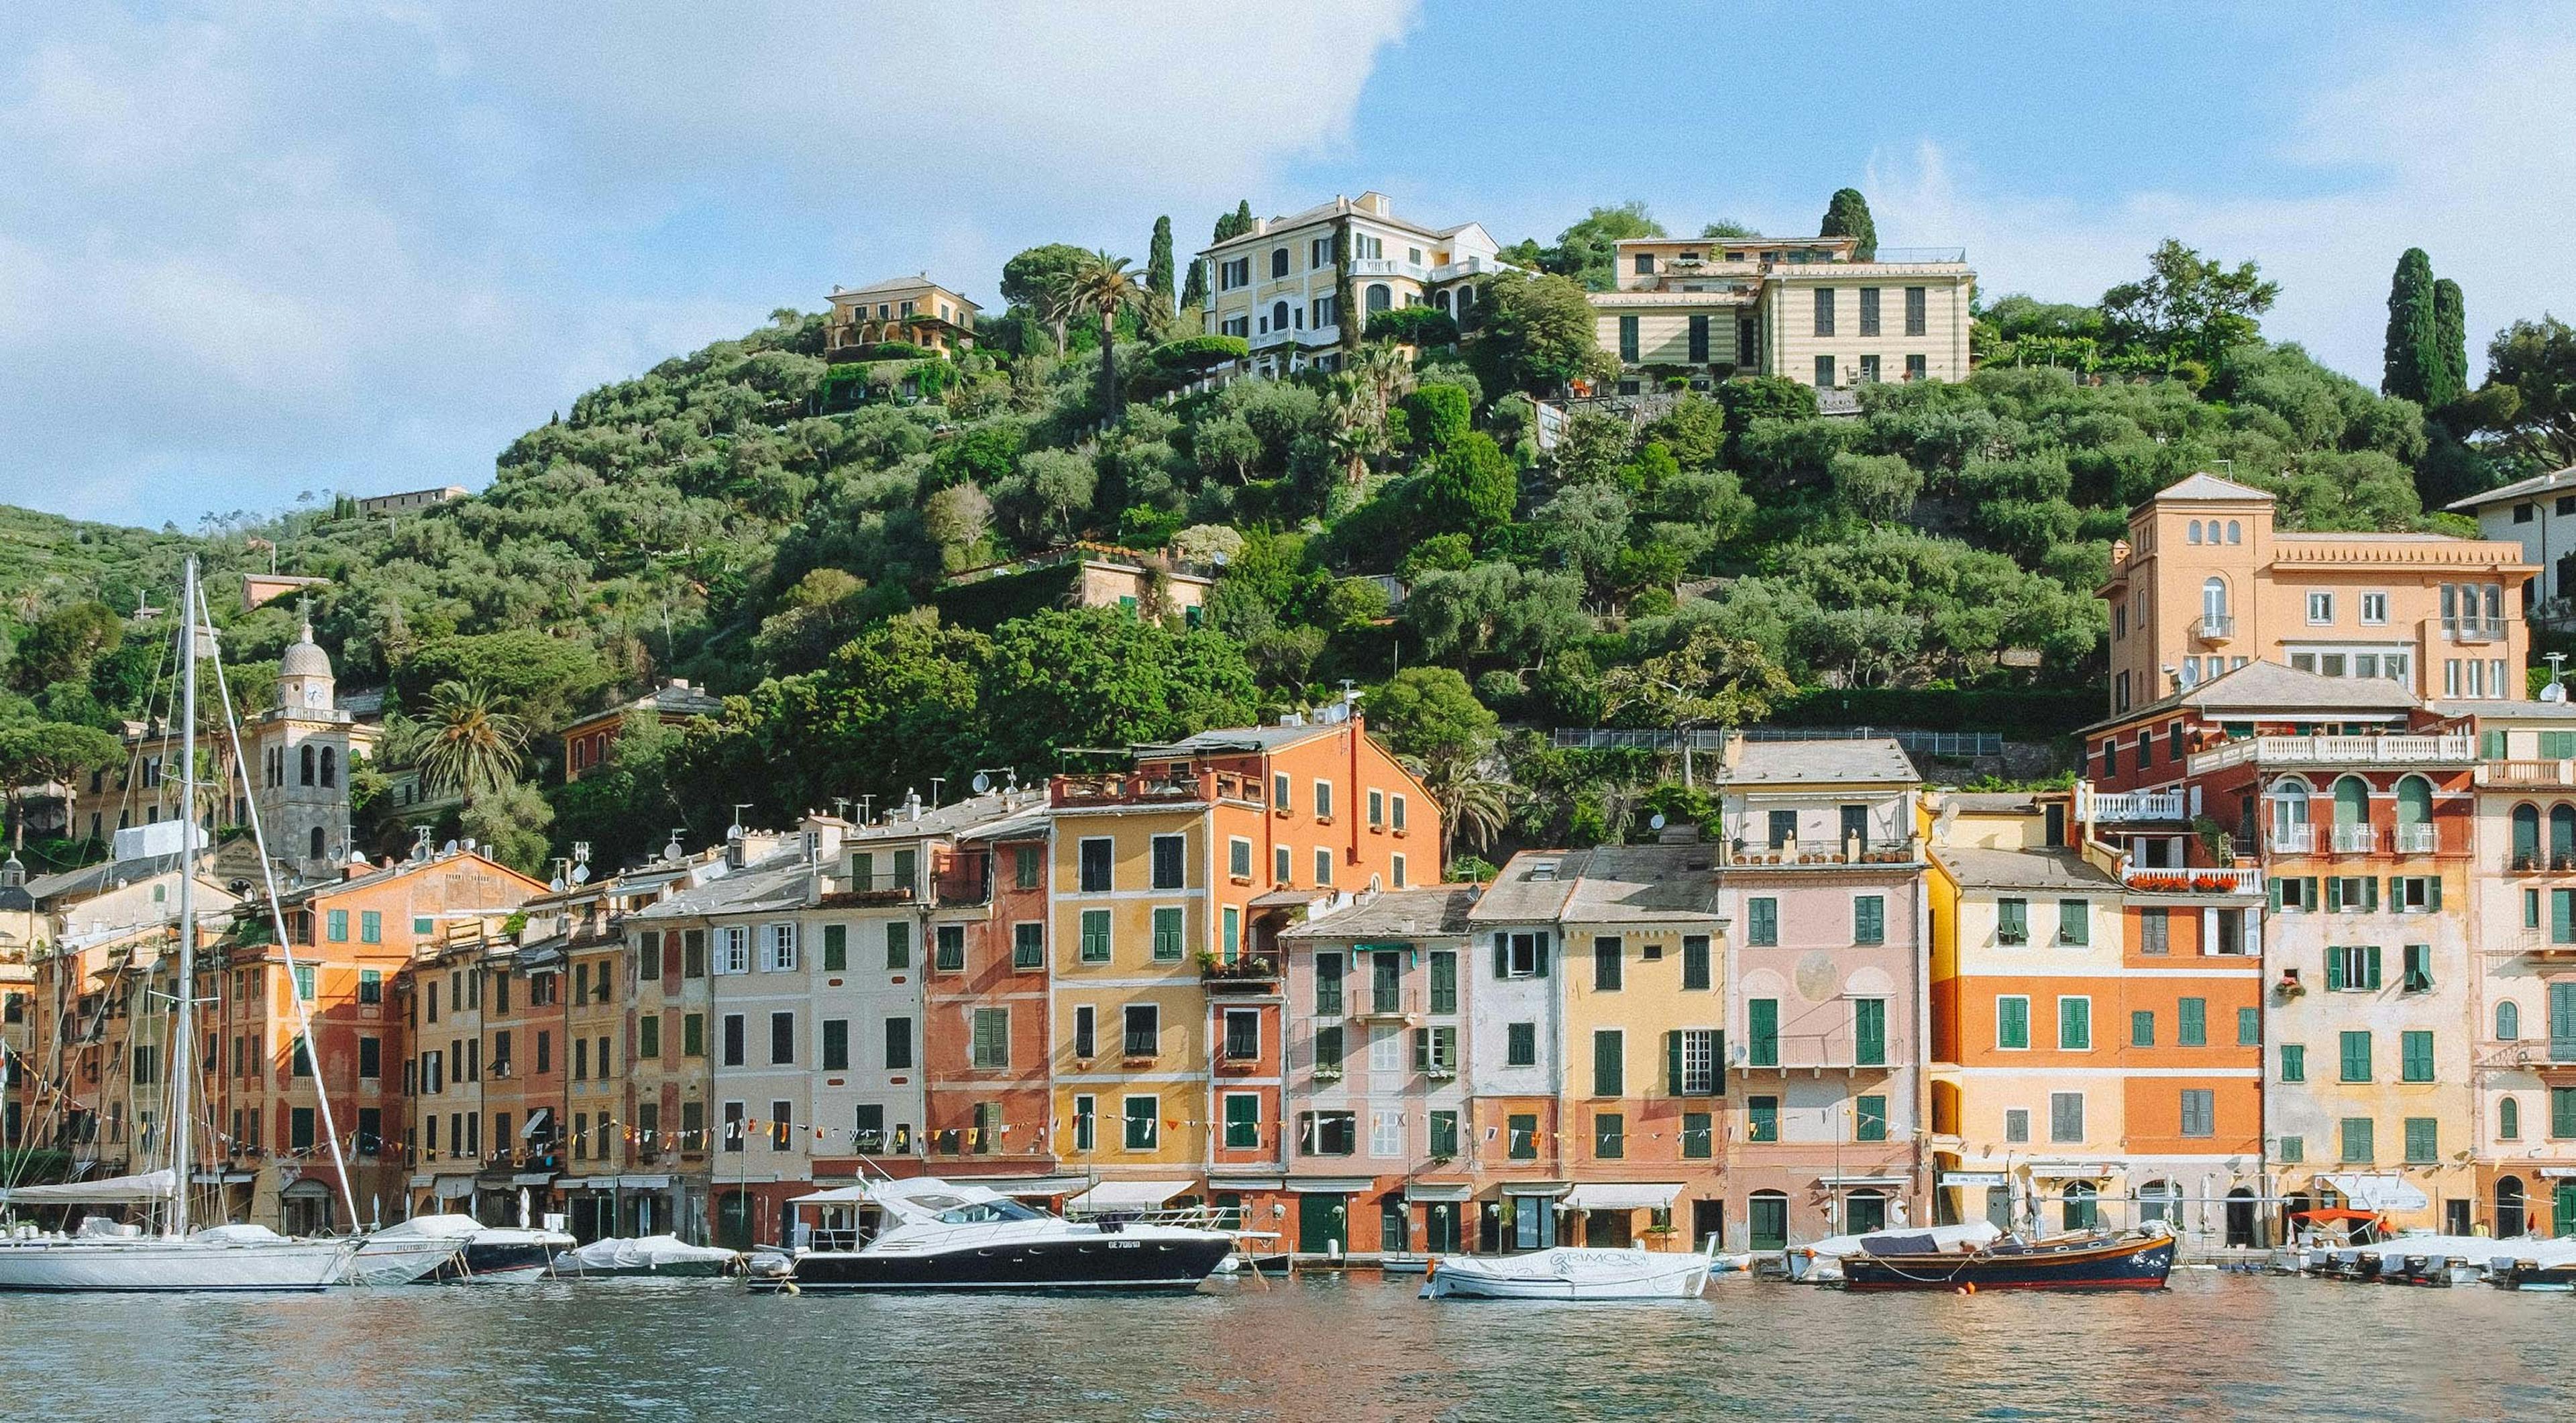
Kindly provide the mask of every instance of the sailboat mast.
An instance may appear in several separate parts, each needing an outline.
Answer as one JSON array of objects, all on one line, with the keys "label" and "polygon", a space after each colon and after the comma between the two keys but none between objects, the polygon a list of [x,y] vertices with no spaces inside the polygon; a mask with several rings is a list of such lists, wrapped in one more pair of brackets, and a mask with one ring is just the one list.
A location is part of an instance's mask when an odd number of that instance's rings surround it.
[{"label": "sailboat mast", "polygon": [[185,561],[179,650],[182,672],[180,788],[183,823],[179,904],[178,982],[174,1040],[169,1055],[172,1086],[172,1120],[169,1126],[174,1179],[173,1203],[168,1219],[168,1234],[183,1238],[188,1232],[191,1118],[190,1088],[193,1070],[195,938],[197,931],[195,900],[197,816],[196,788],[197,566],[193,555]]}]

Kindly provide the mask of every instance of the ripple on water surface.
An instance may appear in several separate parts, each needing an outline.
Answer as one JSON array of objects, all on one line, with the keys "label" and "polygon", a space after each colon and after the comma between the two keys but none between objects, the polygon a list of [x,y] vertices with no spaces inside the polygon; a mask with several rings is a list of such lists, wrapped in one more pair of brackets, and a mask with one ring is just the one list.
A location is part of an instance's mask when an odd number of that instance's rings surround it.
[{"label": "ripple on water surface", "polygon": [[2562,1364],[2576,1301],[2471,1288],[2417,1290],[2184,1272],[2160,1295],[1857,1295],[1724,1280],[1701,1303],[1576,1306],[1416,1301],[1413,1283],[1364,1277],[1218,1285],[1184,1298],[749,1297],[731,1285],[641,1281],[419,1289],[282,1297],[0,1297],[0,1396],[16,1418],[888,1418],[908,1420],[1256,1420],[1859,1419],[2131,1419],[2145,1417],[2411,1419],[2576,1417],[2576,1385]]}]

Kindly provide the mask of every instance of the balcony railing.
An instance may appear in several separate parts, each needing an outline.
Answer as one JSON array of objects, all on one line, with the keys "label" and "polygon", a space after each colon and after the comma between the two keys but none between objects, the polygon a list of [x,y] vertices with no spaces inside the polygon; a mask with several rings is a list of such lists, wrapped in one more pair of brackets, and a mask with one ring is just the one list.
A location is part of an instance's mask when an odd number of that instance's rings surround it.
[{"label": "balcony railing", "polygon": [[2188,819],[2184,791],[2176,790],[2154,792],[2097,793],[2091,797],[2090,804],[2094,820],[2103,824],[2142,821],[2182,821]]},{"label": "balcony railing", "polygon": [[1248,349],[1257,351],[1289,343],[1295,334],[1293,330],[1286,328],[1280,328],[1254,335],[1248,342]]},{"label": "balcony railing", "polygon": [[2506,624],[2501,620],[2479,619],[2460,619],[2443,622],[2443,633],[2448,640],[2460,643],[2489,643],[2502,640],[2506,637]]},{"label": "balcony railing", "polygon": [[2434,735],[2284,736],[2258,736],[2233,741],[2189,756],[2188,771],[2195,776],[2242,764],[2356,766],[2451,762],[2474,764],[2478,759],[2474,735],[2467,734]]},{"label": "balcony railing", "polygon": [[1258,805],[1263,803],[1263,789],[1257,779],[1227,772],[1208,772],[1193,776],[1149,775],[1134,773],[1060,776],[1054,782],[1057,805],[1078,807],[1137,804],[1167,804],[1209,800],[1226,800]]},{"label": "balcony railing", "polygon": [[2137,866],[2125,854],[2120,861],[2120,880],[2128,889],[2148,893],[2260,896],[2267,893],[2263,872],[2256,867],[2160,866]]},{"label": "balcony railing", "polygon": [[2524,874],[2533,873],[2551,873],[2576,871],[2576,851],[2560,849],[2545,852],[2537,849],[2511,851],[2506,857],[2505,868],[2508,873]]},{"label": "balcony railing", "polygon": [[2225,615],[2204,615],[2194,623],[2194,635],[2202,641],[2211,642],[2225,642],[2234,638],[2236,625],[2235,618]]},{"label": "balcony railing", "polygon": [[2506,759],[2482,762],[2475,769],[2476,783],[2482,786],[2500,787],[2576,788],[2576,760],[2560,759]]},{"label": "balcony railing", "polygon": [[1231,961],[1222,960],[1211,954],[1202,957],[1199,965],[1204,986],[1217,991],[1259,991],[1275,986],[1280,976],[1279,962],[1274,958],[1258,955],[1244,956]]},{"label": "balcony railing", "polygon": [[2338,824],[2331,827],[2331,846],[2335,854],[2366,854],[2376,852],[2377,840],[2375,827],[2365,823]]},{"label": "balcony railing", "polygon": [[2288,826],[2276,825],[2269,830],[2267,842],[2272,853],[2302,855],[2315,853],[2318,841],[2314,825],[2301,824]]},{"label": "balcony railing", "polygon": [[1770,1073],[1840,1071],[1879,1071],[1909,1063],[1906,1044],[1900,1035],[1891,1034],[1877,1040],[1861,1043],[1848,1028],[1817,1033],[1780,1033],[1768,1038],[1755,1038],[1731,1052],[1730,1071]]},{"label": "balcony railing", "polygon": [[1900,842],[1872,842],[1853,837],[1845,841],[1801,840],[1772,843],[1758,843],[1739,840],[1721,848],[1721,862],[1729,866],[1800,866],[1901,865],[1920,862],[1920,843],[1911,836]]},{"label": "balcony railing", "polygon": [[2394,828],[2394,850],[2402,854],[2429,854],[2438,851],[2438,827],[2430,823],[2400,824]]}]

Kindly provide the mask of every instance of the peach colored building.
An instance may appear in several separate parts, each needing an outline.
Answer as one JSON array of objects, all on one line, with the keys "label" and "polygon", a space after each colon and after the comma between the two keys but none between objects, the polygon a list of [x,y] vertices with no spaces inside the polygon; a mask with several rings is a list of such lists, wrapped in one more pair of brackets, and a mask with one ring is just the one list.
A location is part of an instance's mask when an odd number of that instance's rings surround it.
[{"label": "peach colored building", "polygon": [[2109,708],[2115,716],[2257,660],[2332,677],[2393,680],[2424,699],[2483,700],[2521,697],[2528,644],[2521,587],[2537,572],[2516,544],[2425,533],[2312,533],[2277,528],[2273,494],[2203,472],[2175,483],[2132,513],[2128,538],[2114,545],[2112,574],[2099,593],[2111,606]]}]

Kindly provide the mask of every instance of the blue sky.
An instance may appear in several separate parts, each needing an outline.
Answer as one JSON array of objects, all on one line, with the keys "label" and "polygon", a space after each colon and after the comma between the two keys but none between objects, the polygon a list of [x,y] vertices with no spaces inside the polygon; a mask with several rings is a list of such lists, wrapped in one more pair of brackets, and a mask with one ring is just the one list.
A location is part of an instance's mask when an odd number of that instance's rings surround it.
[{"label": "blue sky", "polygon": [[2090,300],[2170,233],[2224,258],[2257,257],[2286,290],[2268,328],[2374,383],[2388,272],[2408,244],[2466,286],[2473,344],[2516,315],[2576,314],[2576,5],[1732,5],[1718,9],[1327,0],[1264,9],[1161,1],[930,6],[802,0],[641,0],[596,11],[477,0],[133,0],[0,11],[0,335],[0,499],[98,519],[152,523],[291,504],[302,492],[485,483],[497,450],[579,393],[846,285],[925,268],[986,297],[1004,256],[1056,239],[1141,255],[1153,216],[1170,212],[1186,245],[1239,196],[1270,213],[1373,187],[1425,221],[1483,220],[1502,240],[1551,236],[1592,204],[1641,199],[1678,231],[1718,217],[1809,232],[1833,188],[1863,187],[1888,245],[1966,245],[1986,290]]}]

